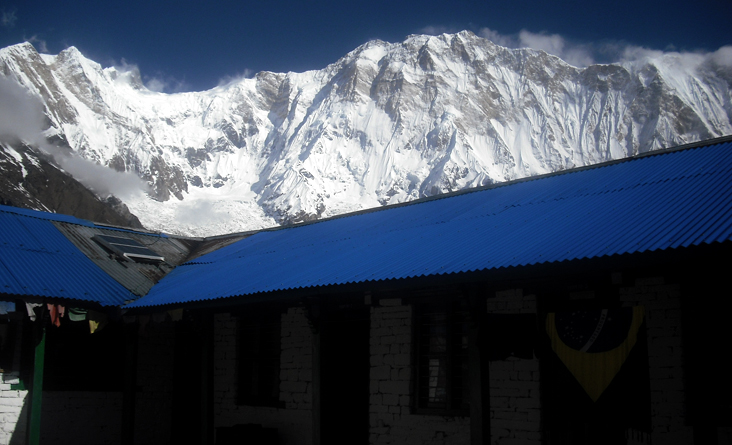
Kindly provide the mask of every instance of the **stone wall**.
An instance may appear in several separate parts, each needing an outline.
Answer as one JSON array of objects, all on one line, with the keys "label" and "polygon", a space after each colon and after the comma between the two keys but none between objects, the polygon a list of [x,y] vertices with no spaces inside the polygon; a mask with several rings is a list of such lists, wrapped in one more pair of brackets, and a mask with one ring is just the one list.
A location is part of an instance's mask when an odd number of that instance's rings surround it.
[{"label": "stone wall", "polygon": [[[501,445],[516,444],[540,444],[542,436],[539,360],[534,355],[534,359],[521,359],[517,357],[509,357],[504,360],[489,361],[489,378],[491,433],[491,444]],[[536,314],[536,295],[524,295],[522,289],[510,289],[496,292],[495,297],[488,299],[486,305],[488,314]]]},{"label": "stone wall", "polygon": [[470,442],[470,419],[465,417],[419,415],[411,413],[412,345],[412,306],[403,305],[400,299],[382,299],[379,306],[371,308],[370,367],[370,444],[464,444]]},{"label": "stone wall", "polygon": [[240,424],[260,424],[266,428],[277,428],[281,444],[310,444],[312,440],[312,333],[303,308],[291,308],[281,316],[280,399],[284,408],[237,405],[237,378],[236,374],[237,346],[237,319],[228,313],[217,314],[215,318],[214,349],[214,409],[215,427],[225,427]]}]

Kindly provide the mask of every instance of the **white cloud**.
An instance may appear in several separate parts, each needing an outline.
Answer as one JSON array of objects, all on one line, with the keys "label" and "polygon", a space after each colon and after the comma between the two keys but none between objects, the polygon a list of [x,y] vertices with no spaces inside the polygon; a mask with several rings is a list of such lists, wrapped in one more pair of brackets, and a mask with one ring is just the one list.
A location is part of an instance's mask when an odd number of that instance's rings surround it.
[{"label": "white cloud", "polygon": [[572,65],[580,67],[585,67],[594,63],[590,45],[584,45],[570,42],[558,34],[536,33],[526,30],[521,30],[518,34],[512,35],[505,35],[489,28],[484,28],[479,31],[479,35],[499,45],[510,48],[530,48],[544,51],[560,58]]},{"label": "white cloud", "polygon": [[518,38],[514,36],[510,36],[501,34],[489,28],[482,28],[478,33],[478,35],[493,42],[495,44],[509,48],[516,48],[520,46]]},{"label": "white cloud", "polygon": [[3,27],[8,28],[13,28],[17,20],[16,10],[15,9],[11,11],[3,11],[0,19],[0,23]]},{"label": "white cloud", "polygon": [[539,34],[530,32],[526,30],[521,30],[519,33],[519,40],[522,46],[543,50],[550,54],[559,55],[563,53],[565,45],[565,42],[563,38],[557,34],[547,35],[549,34]]},{"label": "white cloud", "polygon": [[222,86],[226,86],[231,84],[236,83],[244,79],[249,79],[255,74],[253,70],[245,69],[242,73],[238,73],[232,76],[225,76],[219,79],[217,86],[221,87]]},{"label": "white cloud", "polygon": [[144,76],[144,81],[145,85],[149,90],[162,93],[177,93],[190,91],[190,85],[183,80],[176,79],[171,76],[160,75],[158,76]]},{"label": "white cloud", "polygon": [[42,53],[48,54],[49,53],[46,41],[40,38],[36,35],[34,35],[28,38],[24,38],[25,41],[34,45],[39,52]]},{"label": "white cloud", "polygon": [[110,63],[118,73],[118,81],[125,81],[131,83],[135,87],[143,86],[149,90],[160,93],[177,93],[186,91],[190,91],[190,85],[185,82],[176,79],[171,76],[166,76],[161,74],[156,76],[143,76],[138,66],[123,59],[119,62],[113,61]]},{"label": "white cloud", "polygon": [[455,33],[461,30],[454,29],[444,26],[426,26],[419,31],[420,34],[435,36],[447,33]]},{"label": "white cloud", "polygon": [[148,79],[145,85],[149,90],[162,93],[166,90],[167,86],[167,85],[163,80],[155,78],[151,78],[153,79]]},{"label": "white cloud", "polygon": [[84,159],[73,153],[69,155],[58,147],[48,143],[43,135],[45,120],[43,106],[38,98],[29,93],[26,89],[14,81],[0,76],[0,141],[10,143],[21,142],[35,147],[53,158],[58,165],[87,187],[93,190],[102,197],[112,194],[120,198],[127,198],[147,191],[148,185],[133,173],[120,172]]},{"label": "white cloud", "polygon": [[122,58],[120,62],[113,61],[111,64],[116,70],[122,73],[126,73],[131,72],[137,74],[139,77],[139,68],[136,64],[132,63],[128,63],[126,59]]},{"label": "white cloud", "polygon": [[29,143],[37,143],[42,132],[44,120],[42,104],[24,88],[17,83],[7,78],[0,76],[0,139],[9,142],[23,141]]},{"label": "white cloud", "polygon": [[631,63],[662,59],[665,64],[689,70],[697,69],[701,63],[712,62],[721,66],[732,67],[732,46],[725,46],[714,52],[678,52],[671,50],[664,51],[646,48],[621,42],[604,42],[600,44],[576,42],[569,40],[558,34],[536,33],[524,29],[516,34],[505,35],[488,28],[484,28],[479,31],[479,35],[499,45],[509,48],[529,48],[541,50],[558,57],[570,64],[579,67],[585,67],[595,63]]},{"label": "white cloud", "polygon": [[618,58],[617,62],[633,62],[659,58],[664,55],[664,51],[650,49],[638,46],[628,45],[623,48]]},{"label": "white cloud", "polygon": [[732,68],[732,46],[729,45],[722,47],[710,55],[710,59],[716,64],[723,67]]},{"label": "white cloud", "polygon": [[[149,187],[146,183],[134,174],[125,172],[119,172],[107,167],[82,158],[76,155],[67,156],[56,149],[46,154],[53,155],[55,159],[63,169],[69,173],[77,180],[100,196],[105,197],[113,195],[123,199],[127,199],[148,191]],[[46,144],[45,148],[52,147]]]}]

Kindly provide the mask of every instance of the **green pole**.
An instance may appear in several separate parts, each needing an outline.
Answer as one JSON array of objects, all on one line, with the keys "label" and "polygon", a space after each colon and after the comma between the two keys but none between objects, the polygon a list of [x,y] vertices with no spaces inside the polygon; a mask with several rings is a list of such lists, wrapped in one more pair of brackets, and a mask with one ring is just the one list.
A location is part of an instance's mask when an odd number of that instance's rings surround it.
[{"label": "green pole", "polygon": [[35,352],[33,378],[33,383],[31,389],[31,406],[29,428],[29,445],[39,445],[40,441],[41,411],[41,407],[43,384],[45,353],[46,329],[42,319],[38,321],[41,325],[40,330],[40,337],[35,347]]}]

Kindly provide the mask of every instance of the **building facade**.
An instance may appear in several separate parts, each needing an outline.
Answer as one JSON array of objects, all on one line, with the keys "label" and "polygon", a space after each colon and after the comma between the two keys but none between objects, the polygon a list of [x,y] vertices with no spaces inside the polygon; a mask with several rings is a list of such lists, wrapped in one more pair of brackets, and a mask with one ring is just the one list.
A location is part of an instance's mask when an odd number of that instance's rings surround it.
[{"label": "building facade", "polygon": [[[0,254],[1,299],[8,304],[1,318],[0,443],[149,444],[173,443],[386,444],[732,444],[732,389],[721,363],[730,338],[724,319],[725,281],[732,238],[732,139],[725,138],[616,162],[301,225],[213,239],[184,239],[110,228],[38,212],[0,208],[5,226]],[[100,236],[133,239],[154,251],[137,262],[94,239]]]}]

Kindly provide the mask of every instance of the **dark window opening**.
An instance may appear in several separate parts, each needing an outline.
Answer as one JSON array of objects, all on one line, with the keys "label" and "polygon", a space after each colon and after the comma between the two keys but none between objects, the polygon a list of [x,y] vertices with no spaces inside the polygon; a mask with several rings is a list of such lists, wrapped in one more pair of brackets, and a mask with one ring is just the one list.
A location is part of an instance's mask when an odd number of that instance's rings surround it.
[{"label": "dark window opening", "polygon": [[18,322],[12,323],[6,320],[0,320],[0,372],[6,373],[19,370],[15,363],[16,359],[20,351],[16,345],[17,341],[16,341],[21,333],[19,331],[20,325]]},{"label": "dark window opening", "polygon": [[256,320],[247,319],[243,317],[239,319],[238,352],[238,403],[243,405],[279,407],[280,367],[281,339],[280,314],[278,313]]},{"label": "dark window opening", "polygon": [[418,314],[416,319],[417,359],[417,391],[416,406],[417,410],[424,413],[445,414],[467,414],[469,410],[468,363],[468,310],[457,302],[453,304],[425,304],[418,307]]}]

